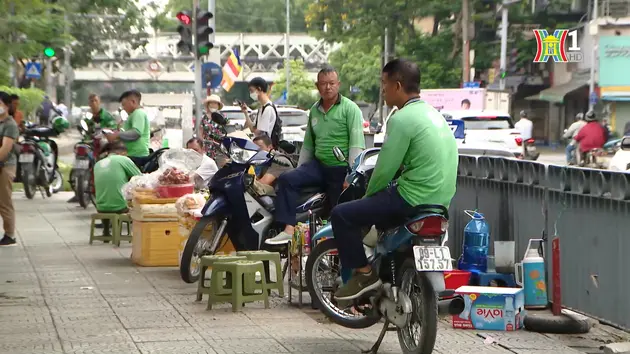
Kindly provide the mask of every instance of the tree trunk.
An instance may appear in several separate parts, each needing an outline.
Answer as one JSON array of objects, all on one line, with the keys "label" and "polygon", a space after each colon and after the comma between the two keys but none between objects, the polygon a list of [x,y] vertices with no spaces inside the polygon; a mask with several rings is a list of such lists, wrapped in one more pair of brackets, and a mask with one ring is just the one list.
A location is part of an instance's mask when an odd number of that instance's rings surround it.
[{"label": "tree trunk", "polygon": [[453,60],[458,54],[461,50],[462,40],[462,16],[461,11],[457,16],[456,20],[452,27],[453,37],[452,41],[453,45],[452,50],[449,56],[449,60]]}]

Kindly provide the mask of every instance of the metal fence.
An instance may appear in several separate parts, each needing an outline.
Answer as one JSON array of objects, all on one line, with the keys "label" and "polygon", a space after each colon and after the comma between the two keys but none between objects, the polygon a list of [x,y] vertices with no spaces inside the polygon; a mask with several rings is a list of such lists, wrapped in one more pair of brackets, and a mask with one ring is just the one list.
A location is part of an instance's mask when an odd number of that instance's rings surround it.
[{"label": "metal fence", "polygon": [[[560,245],[562,300],[564,306],[627,329],[630,329],[630,302],[624,301],[630,292],[630,197],[630,174],[598,170],[558,166],[498,157],[460,155],[457,191],[450,208],[451,218],[449,233],[450,245],[453,256],[461,254],[464,227],[469,220],[463,210],[478,210],[487,218],[491,231],[490,250],[493,254],[493,241],[515,241],[517,263],[523,256],[530,238],[547,238],[545,253],[546,265],[551,269],[551,241],[554,236],[560,237]],[[550,301],[552,284],[549,270],[547,278]]]}]

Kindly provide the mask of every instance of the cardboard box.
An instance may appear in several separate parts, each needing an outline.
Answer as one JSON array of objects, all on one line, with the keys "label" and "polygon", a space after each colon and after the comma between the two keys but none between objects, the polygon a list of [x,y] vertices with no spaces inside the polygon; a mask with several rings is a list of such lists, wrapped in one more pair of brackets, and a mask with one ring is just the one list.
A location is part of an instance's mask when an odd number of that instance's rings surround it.
[{"label": "cardboard box", "polygon": [[463,312],[458,315],[453,316],[452,323],[454,328],[505,331],[514,331],[523,328],[523,320],[525,315],[523,290],[519,288],[484,287],[470,286],[463,286],[456,289],[456,294],[460,295],[464,298],[465,308]]}]

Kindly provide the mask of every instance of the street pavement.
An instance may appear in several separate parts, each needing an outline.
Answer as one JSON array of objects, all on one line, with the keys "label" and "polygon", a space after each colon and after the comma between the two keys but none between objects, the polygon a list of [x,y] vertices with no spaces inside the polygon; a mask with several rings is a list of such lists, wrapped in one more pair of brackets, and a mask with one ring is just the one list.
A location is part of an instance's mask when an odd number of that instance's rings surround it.
[{"label": "street pavement", "polygon": [[[18,219],[19,246],[0,248],[0,353],[14,354],[63,353],[169,353],[176,354],[199,353],[357,353],[370,347],[377,336],[380,326],[362,330],[351,330],[332,324],[308,305],[301,309],[276,296],[272,300],[272,308],[265,310],[261,303],[247,304],[242,313],[234,313],[225,305],[206,312],[206,302],[195,303],[196,284],[186,284],[180,279],[177,268],[145,268],[135,266],[130,260],[131,246],[125,243],[119,248],[97,242],[89,246],[89,216],[95,209],[84,210],[73,204],[66,203],[72,194],[63,192],[43,201],[40,195],[29,201],[19,192],[14,197]],[[442,354],[469,352],[541,354],[600,353],[599,347],[605,343],[623,341],[627,334],[602,325],[596,327],[586,336],[555,336],[525,332],[483,332],[451,329],[445,317],[441,321],[435,353]],[[396,334],[389,332],[379,353],[400,353]],[[491,336],[496,344],[485,344],[479,333]]]}]

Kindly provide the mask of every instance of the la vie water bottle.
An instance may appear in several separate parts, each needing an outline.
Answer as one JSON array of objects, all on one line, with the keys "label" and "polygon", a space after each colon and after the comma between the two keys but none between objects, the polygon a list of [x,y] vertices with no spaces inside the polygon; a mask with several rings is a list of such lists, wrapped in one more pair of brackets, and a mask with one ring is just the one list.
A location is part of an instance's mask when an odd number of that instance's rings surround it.
[{"label": "la vie water bottle", "polygon": [[487,261],[490,232],[490,228],[484,217],[484,215],[475,211],[464,211],[471,219],[467,224],[464,230],[463,247],[463,252],[458,262],[458,269],[469,271],[473,273],[487,272]]}]

